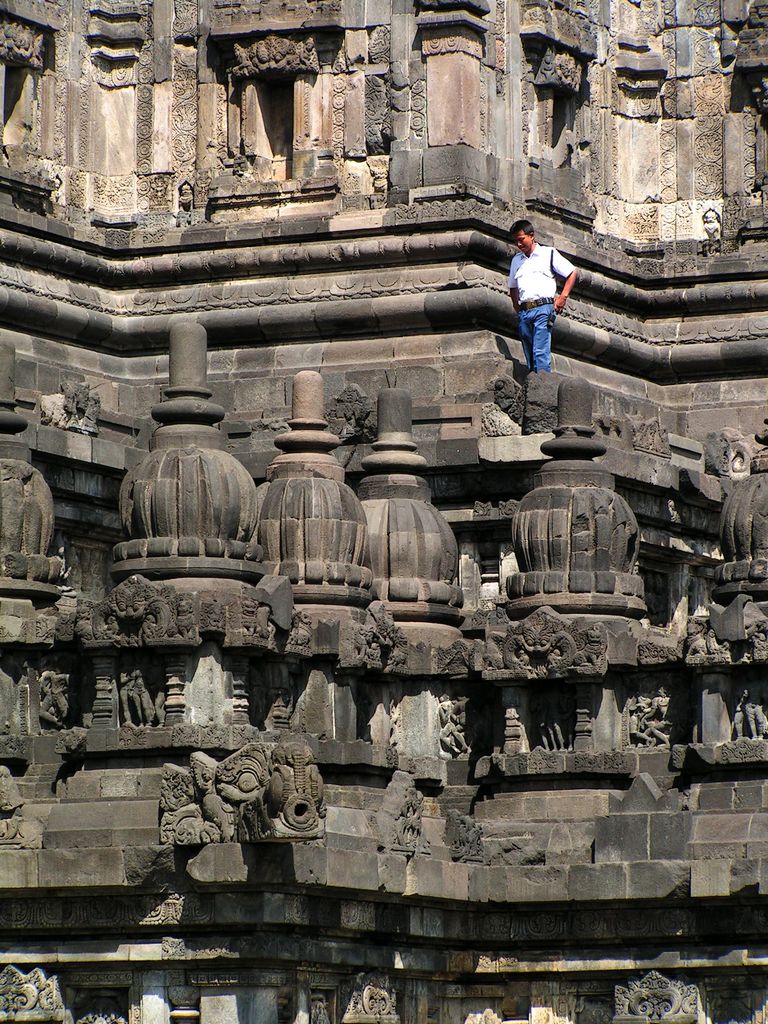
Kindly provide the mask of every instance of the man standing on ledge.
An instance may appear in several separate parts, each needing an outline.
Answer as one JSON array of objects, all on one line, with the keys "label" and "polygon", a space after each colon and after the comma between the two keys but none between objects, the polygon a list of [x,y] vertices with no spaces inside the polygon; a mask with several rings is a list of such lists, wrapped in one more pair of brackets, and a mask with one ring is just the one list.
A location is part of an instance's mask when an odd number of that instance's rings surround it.
[{"label": "man standing on ledge", "polygon": [[[551,330],[556,314],[562,311],[577,278],[577,271],[573,264],[554,248],[536,243],[534,227],[529,220],[518,220],[511,227],[512,241],[519,251],[511,261],[508,281],[511,299],[518,316],[520,338],[529,370],[536,372],[551,372]],[[557,295],[556,275],[565,279],[561,292]]]}]

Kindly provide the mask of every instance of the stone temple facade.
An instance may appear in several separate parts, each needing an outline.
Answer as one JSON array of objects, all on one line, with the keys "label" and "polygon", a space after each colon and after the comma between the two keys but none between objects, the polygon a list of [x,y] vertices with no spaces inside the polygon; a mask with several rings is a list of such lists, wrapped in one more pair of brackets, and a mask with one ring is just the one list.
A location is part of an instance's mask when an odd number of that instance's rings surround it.
[{"label": "stone temple facade", "polygon": [[[753,0],[152,0],[0,0],[0,1024],[765,1024],[768,1019],[768,213],[768,7]],[[524,214],[580,267],[579,283],[554,331],[555,373],[526,376],[506,282],[510,221]]]}]

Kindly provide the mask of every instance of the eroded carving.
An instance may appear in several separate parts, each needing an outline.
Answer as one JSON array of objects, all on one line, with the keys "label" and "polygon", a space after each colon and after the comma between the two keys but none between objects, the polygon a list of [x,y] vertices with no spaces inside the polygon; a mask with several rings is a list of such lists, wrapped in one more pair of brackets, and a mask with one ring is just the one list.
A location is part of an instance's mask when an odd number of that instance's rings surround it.
[{"label": "eroded carving", "polygon": [[267,35],[247,45],[234,43],[235,63],[230,72],[235,79],[251,77],[267,72],[293,74],[300,72],[319,72],[320,66],[314,39],[310,36],[304,37],[296,37],[276,35]]},{"label": "eroded carving", "polygon": [[40,400],[41,424],[92,435],[98,434],[98,422],[101,406],[99,395],[88,384],[69,381],[63,381],[60,386],[60,394],[43,395]]},{"label": "eroded carving", "polygon": [[149,647],[159,645],[184,645],[195,646],[201,641],[195,620],[193,598],[166,585],[153,583],[141,576],[132,576],[117,586],[101,603],[85,603],[78,616],[77,633],[86,647],[112,646],[119,647]]},{"label": "eroded carving", "polygon": [[63,1021],[65,1011],[59,987],[58,980],[55,976],[48,978],[40,968],[35,968],[26,975],[13,966],[9,965],[0,970],[0,1020],[24,1022],[30,1021]]},{"label": "eroded carving", "polygon": [[322,834],[325,814],[322,780],[310,750],[303,742],[295,741],[272,748],[252,743],[220,762],[201,751],[191,754],[189,769],[171,764],[164,765],[160,805],[161,811],[160,842],[180,845],[199,845],[217,842],[314,839]]},{"label": "eroded carving", "polygon": [[521,622],[510,625],[501,643],[503,665],[515,678],[534,679],[563,677],[567,675],[603,675],[607,669],[607,636],[604,625],[597,623],[581,629],[550,609],[541,607]]},{"label": "eroded carving", "polygon": [[408,773],[396,770],[385,792],[381,808],[376,816],[380,840],[380,848],[388,852],[404,853],[408,856],[429,853],[429,842],[422,834],[422,820],[424,797],[416,787],[414,781]]}]

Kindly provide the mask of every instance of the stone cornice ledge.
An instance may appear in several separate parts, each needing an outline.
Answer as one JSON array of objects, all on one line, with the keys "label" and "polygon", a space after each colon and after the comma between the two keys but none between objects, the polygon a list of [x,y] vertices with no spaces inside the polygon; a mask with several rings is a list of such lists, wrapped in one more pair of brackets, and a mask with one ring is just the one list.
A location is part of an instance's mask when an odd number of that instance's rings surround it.
[{"label": "stone cornice ledge", "polygon": [[[171,324],[179,317],[192,315],[207,328],[210,345],[228,348],[236,337],[239,346],[269,344],[286,339],[297,341],[421,333],[487,328],[505,336],[513,335],[514,315],[506,295],[494,289],[480,286],[414,294],[328,301],[317,300],[284,305],[254,306],[146,316],[115,316],[0,286],[0,328],[37,332],[46,337],[59,337],[116,354],[145,354],[165,348]],[[761,334],[729,340],[655,345],[568,318],[560,318],[555,329],[555,349],[562,354],[593,362],[658,383],[678,383],[700,379],[768,376],[768,348]]]}]

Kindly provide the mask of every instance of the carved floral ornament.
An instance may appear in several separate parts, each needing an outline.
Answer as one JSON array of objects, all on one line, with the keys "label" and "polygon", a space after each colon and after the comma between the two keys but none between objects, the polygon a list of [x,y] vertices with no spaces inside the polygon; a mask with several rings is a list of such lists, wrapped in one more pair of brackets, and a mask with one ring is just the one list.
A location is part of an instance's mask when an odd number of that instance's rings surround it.
[{"label": "carved floral ornament", "polygon": [[64,1017],[64,1006],[56,977],[47,978],[40,968],[33,969],[29,974],[24,974],[12,966],[7,966],[0,973],[0,1022],[62,1021]]},{"label": "carved floral ornament", "polygon": [[377,974],[359,974],[357,978],[342,1020],[342,1024],[399,1024],[400,1020],[396,1007],[396,995],[387,978]]},{"label": "carved floral ornament", "polygon": [[615,1003],[616,1013],[613,1024],[636,1024],[667,1021],[677,1024],[694,1024],[698,1019],[698,992],[695,985],[687,985],[676,979],[669,979],[656,971],[651,971],[642,978],[630,980],[627,986],[615,986]]},{"label": "carved floral ornament", "polygon": [[5,17],[0,17],[0,62],[15,65],[28,66],[40,71],[43,66],[43,55],[44,37],[41,31],[28,24]]}]

